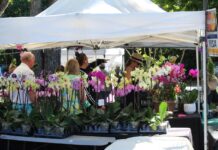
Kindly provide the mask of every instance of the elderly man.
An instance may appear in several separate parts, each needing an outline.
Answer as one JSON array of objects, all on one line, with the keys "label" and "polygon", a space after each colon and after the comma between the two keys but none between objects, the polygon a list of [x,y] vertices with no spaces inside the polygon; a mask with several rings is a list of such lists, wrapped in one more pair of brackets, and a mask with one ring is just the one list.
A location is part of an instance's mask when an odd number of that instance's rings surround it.
[{"label": "elderly man", "polygon": [[30,80],[35,81],[35,77],[34,72],[30,69],[34,66],[35,62],[35,56],[30,52],[22,52],[20,56],[21,64],[15,69],[11,75],[12,77],[16,77],[19,82],[20,86],[19,90],[13,91],[10,95],[11,99],[13,103],[13,107],[14,107],[20,110],[20,109],[25,108],[29,113],[31,110],[31,104],[35,102],[36,101],[36,97],[35,92],[31,91],[29,91],[26,89],[25,89],[23,84],[25,80]]}]

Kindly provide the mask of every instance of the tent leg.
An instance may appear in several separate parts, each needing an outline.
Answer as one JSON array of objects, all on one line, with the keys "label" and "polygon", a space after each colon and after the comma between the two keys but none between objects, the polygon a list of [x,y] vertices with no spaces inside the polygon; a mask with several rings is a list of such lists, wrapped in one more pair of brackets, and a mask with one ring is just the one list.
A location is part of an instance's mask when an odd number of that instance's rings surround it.
[{"label": "tent leg", "polygon": [[[200,85],[199,74],[198,74],[197,78],[197,82],[198,96],[198,113],[200,113],[200,104],[201,100],[200,97],[200,93],[199,89]],[[196,46],[196,63],[197,69],[199,72],[199,57],[198,46]]]},{"label": "tent leg", "polygon": [[67,47],[67,62],[69,59],[69,49]]},{"label": "tent leg", "polygon": [[204,126],[204,150],[207,150],[208,139],[207,138],[207,77],[206,62],[206,57],[207,59],[206,52],[206,48],[205,41],[201,44],[203,44],[203,97],[204,105],[203,109],[204,108],[203,112]]}]

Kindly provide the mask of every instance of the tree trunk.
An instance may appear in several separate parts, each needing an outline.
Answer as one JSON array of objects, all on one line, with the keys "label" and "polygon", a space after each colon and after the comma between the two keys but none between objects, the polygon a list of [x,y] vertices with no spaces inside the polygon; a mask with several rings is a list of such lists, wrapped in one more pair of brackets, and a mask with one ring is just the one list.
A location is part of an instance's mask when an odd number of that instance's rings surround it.
[{"label": "tree trunk", "polygon": [[45,62],[44,66],[45,70],[52,72],[52,73],[56,70],[57,66],[59,66],[61,63],[61,58],[60,60],[61,56],[61,49],[59,48],[52,48],[54,49],[49,49],[45,51],[45,58],[44,62]]},{"label": "tree trunk", "polygon": [[36,62],[37,66],[38,67],[34,68],[34,73],[35,71],[36,76],[39,76],[42,71],[44,70],[45,72],[54,73],[56,68],[61,64],[60,60],[61,56],[61,49],[59,48],[55,48],[51,49],[45,49],[44,52],[41,50],[37,51],[33,51],[34,54],[36,58]]},{"label": "tree trunk", "polygon": [[[35,71],[36,76],[39,76],[42,71],[49,72],[49,73],[53,73],[55,71],[56,67],[60,65],[60,48],[55,48],[51,49],[45,49],[44,53],[42,50],[38,51],[34,51],[35,57],[36,55],[36,60],[37,66],[38,67],[34,68],[34,73]],[[42,11],[42,0],[31,0],[30,11],[30,15],[33,16],[37,15],[38,14]],[[47,1],[49,5],[49,6],[55,2],[57,0],[49,0]]]},{"label": "tree trunk", "polygon": [[49,6],[53,4],[53,3],[57,1],[58,0],[48,0],[48,2]]},{"label": "tree trunk", "polygon": [[34,16],[40,13],[41,11],[41,2],[42,4],[41,0],[31,0],[30,9],[30,15],[33,16]]},{"label": "tree trunk", "polygon": [[9,4],[9,0],[1,0],[0,3],[0,17],[2,15],[8,6]]}]

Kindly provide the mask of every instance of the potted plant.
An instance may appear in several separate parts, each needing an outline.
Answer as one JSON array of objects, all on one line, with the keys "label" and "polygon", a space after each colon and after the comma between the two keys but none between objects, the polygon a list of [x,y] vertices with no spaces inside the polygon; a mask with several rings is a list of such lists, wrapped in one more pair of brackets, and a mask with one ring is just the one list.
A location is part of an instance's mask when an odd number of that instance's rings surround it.
[{"label": "potted plant", "polygon": [[120,110],[121,110],[120,103],[119,101],[116,101],[112,103],[108,103],[107,107],[106,111],[107,110],[108,117],[108,121],[110,124],[111,128],[115,128],[113,129],[119,128],[118,126],[119,122],[118,117]]},{"label": "potted plant", "polygon": [[116,119],[120,121],[119,122],[121,127],[120,129],[123,131],[126,131],[128,126],[128,124],[130,121],[131,112],[133,111],[133,105],[131,102],[130,104],[122,109],[117,116]]},{"label": "potted plant", "polygon": [[96,120],[97,130],[100,132],[108,132],[109,130],[108,114],[106,111],[107,110],[97,109],[96,114],[97,115]]},{"label": "potted plant", "polygon": [[157,131],[159,129],[160,132],[166,132],[166,129],[168,125],[167,121],[166,123],[165,120],[167,116],[167,110],[168,104],[165,102],[161,102],[161,103],[159,107],[159,112],[150,119],[149,124],[150,128],[154,131]]},{"label": "potted plant", "polygon": [[192,114],[196,112],[196,103],[195,103],[197,99],[198,95],[198,90],[194,89],[189,91],[187,90],[183,90],[185,91],[181,92],[181,97],[180,95],[181,101],[184,105],[183,108],[184,106],[184,112],[187,114]]},{"label": "potted plant", "polygon": [[21,134],[26,135],[31,135],[32,131],[31,133],[32,129],[32,122],[34,122],[33,118],[32,120],[32,114],[33,116],[32,111],[28,116],[27,112],[23,111],[20,113],[18,120],[19,118],[20,129],[21,127]]},{"label": "potted plant", "polygon": [[213,91],[214,89],[215,91],[218,84],[218,80],[216,76],[215,77],[215,73],[214,70],[215,66],[211,58],[208,59],[207,67],[208,81],[208,85],[209,89]]},{"label": "potted plant", "polygon": [[143,110],[139,111],[134,110],[130,112],[128,124],[128,130],[131,131],[137,131],[140,124],[143,120],[145,115],[146,115],[146,111],[144,110],[145,111],[141,111]]},{"label": "potted plant", "polygon": [[195,103],[198,97],[198,91],[197,89],[193,89],[192,86],[191,81],[197,77],[199,73],[200,72],[196,69],[190,69],[188,74],[190,79],[190,85],[189,83],[190,88],[186,87],[186,83],[182,83],[180,84],[181,90],[181,91],[178,96],[183,104],[184,112],[188,114],[194,114],[192,113],[196,112],[196,105]]},{"label": "potted plant", "polygon": [[[168,104],[168,109],[169,111],[173,111],[175,106],[176,95],[180,92],[179,88],[180,90],[179,84],[184,81],[185,77],[185,71],[184,64],[175,64],[168,61],[167,62],[163,64],[161,68],[155,73],[152,79],[156,82],[155,91],[155,97],[160,99],[157,101],[166,101]],[[156,105],[158,106],[160,105]],[[157,108],[159,107],[155,107]],[[156,110],[157,112],[157,109]]]},{"label": "potted plant", "polygon": [[22,112],[20,112],[16,110],[6,110],[6,111],[1,119],[1,124],[2,128],[1,132],[10,134],[14,134],[13,133],[16,129],[20,127],[20,123],[21,121],[19,117],[21,113]]}]

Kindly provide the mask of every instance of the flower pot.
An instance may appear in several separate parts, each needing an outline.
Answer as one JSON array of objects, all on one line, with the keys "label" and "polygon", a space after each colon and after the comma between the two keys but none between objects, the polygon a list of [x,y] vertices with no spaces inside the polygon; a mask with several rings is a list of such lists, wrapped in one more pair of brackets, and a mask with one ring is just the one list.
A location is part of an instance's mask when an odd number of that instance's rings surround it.
[{"label": "flower pot", "polygon": [[46,133],[47,135],[52,133],[52,127],[50,126],[44,126],[45,131],[45,135]]},{"label": "flower pot", "polygon": [[168,111],[169,111],[173,112],[175,107],[175,101],[166,101],[168,105]]},{"label": "flower pot", "polygon": [[53,133],[59,135],[64,135],[64,132],[65,128],[63,127],[56,127],[53,129]]},{"label": "flower pot", "polygon": [[128,124],[127,130],[130,131],[137,131],[138,127],[138,122],[134,121],[129,123]]},{"label": "flower pot", "polygon": [[109,123],[105,122],[101,122],[103,123],[100,123],[100,130],[104,131],[108,131],[109,127]]},{"label": "flower pot", "polygon": [[136,121],[133,121],[129,123],[131,127],[131,128],[136,129],[138,128],[138,124],[140,124]]},{"label": "flower pot", "polygon": [[170,127],[169,121],[166,121],[162,122],[159,126],[160,131],[161,130],[165,130]]},{"label": "flower pot", "polygon": [[159,107],[160,103],[159,101],[153,101],[153,104],[155,112],[158,112],[159,111]]},{"label": "flower pot", "polygon": [[31,126],[26,124],[22,124],[21,127],[23,132],[25,133],[29,133],[31,129]]},{"label": "flower pot", "polygon": [[115,121],[111,123],[112,128],[116,128],[114,129],[118,128],[119,122],[117,121]]},{"label": "flower pot", "polygon": [[184,104],[184,112],[187,114],[192,114],[196,112],[196,104],[194,103],[190,103],[192,104]]},{"label": "flower pot", "polygon": [[2,130],[7,130],[11,129],[11,127],[12,123],[3,121],[2,124]]}]

